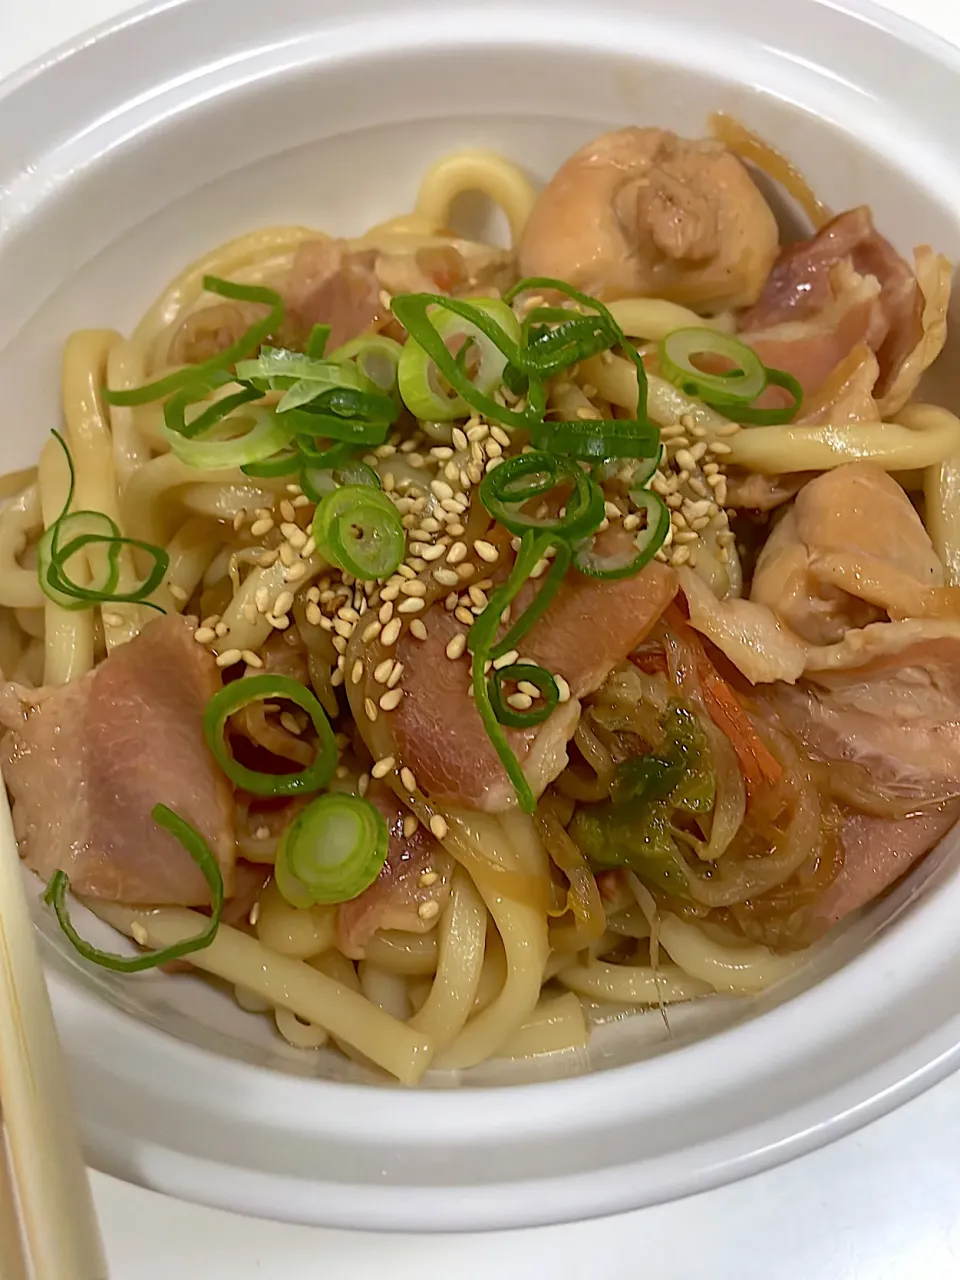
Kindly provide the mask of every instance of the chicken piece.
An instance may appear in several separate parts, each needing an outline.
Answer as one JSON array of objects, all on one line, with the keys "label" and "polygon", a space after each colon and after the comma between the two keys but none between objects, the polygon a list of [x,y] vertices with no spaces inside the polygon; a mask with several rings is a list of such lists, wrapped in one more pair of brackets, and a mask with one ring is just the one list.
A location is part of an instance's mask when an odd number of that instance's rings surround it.
[{"label": "chicken piece", "polygon": [[913,270],[874,228],[870,211],[863,207],[841,213],[811,238],[784,249],[757,304],[740,318],[741,333],[767,364],[793,372],[808,393],[816,392],[839,364],[864,342],[877,356],[877,378],[871,391],[882,415],[894,413],[906,403],[923,373],[941,351],[946,335],[946,316],[950,287],[949,263],[926,247],[917,248]]},{"label": "chicken piece", "polygon": [[232,795],[205,742],[202,723],[205,705],[220,686],[220,675],[211,653],[193,641],[193,626],[177,615],[159,618],[80,680],[57,689],[26,690],[7,684],[0,698],[0,722],[7,730],[0,745],[4,776],[13,802],[14,826],[26,864],[47,881],[58,868],[66,872],[76,893],[133,904],[203,905],[209,903],[209,889],[201,872],[177,839],[152,820],[153,805],[163,803],[200,830],[219,861],[227,897],[233,893],[235,852]]},{"label": "chicken piece", "polygon": [[715,141],[687,141],[659,128],[627,128],[600,136],[571,156],[541,193],[526,224],[520,248],[521,274],[558,277],[592,294],[608,300],[631,296],[657,296],[707,312],[744,307],[757,301],[777,256],[779,240],[775,217],[741,161]]},{"label": "chicken piece", "polygon": [[846,655],[814,652],[806,680],[792,689],[779,685],[772,696],[779,717],[813,755],[826,760],[847,760],[864,766],[873,781],[909,803],[926,804],[960,793],[960,628],[957,624],[907,623],[903,624],[875,624],[862,633],[866,642],[846,648]]},{"label": "chicken piece", "polygon": [[[373,782],[365,796],[385,817],[390,837],[386,861],[377,880],[355,899],[340,904],[337,909],[337,936],[340,950],[351,959],[363,959],[365,946],[379,929],[423,933],[434,927],[449,896],[454,861],[422,823],[408,836],[404,834],[404,821],[412,818],[385,784]],[[429,902],[435,902],[438,910],[421,915],[420,908]]]},{"label": "chicken piece", "polygon": [[860,766],[867,783],[892,802],[916,810],[901,817],[882,817],[849,809],[844,815],[841,830],[843,868],[814,910],[814,919],[828,926],[870,902],[934,845],[960,816],[960,625],[935,621],[876,624],[847,637],[842,644],[811,654],[808,679],[792,687],[777,685],[760,695],[813,758],[828,762],[847,762]]},{"label": "chicken piece", "polygon": [[[573,573],[563,583],[545,615],[520,643],[520,654],[567,680],[572,696],[535,730],[506,730],[507,737],[536,795],[567,765],[566,743],[574,732],[579,715],[579,699],[596,690],[611,672],[647,635],[677,591],[675,571],[653,561],[636,577],[605,583]],[[398,758],[412,769],[422,791],[436,802],[498,812],[516,804],[514,789],[483,726],[471,696],[469,655],[451,661],[445,652],[453,637],[465,634],[466,627],[436,604],[426,617],[427,640],[401,637],[397,656],[404,665],[404,699],[390,717]]]},{"label": "chicken piece", "polygon": [[308,240],[301,244],[296,253],[285,292],[292,317],[305,334],[317,323],[331,326],[326,351],[332,352],[345,343],[365,332],[380,329],[390,317],[388,302],[381,299],[381,287],[374,269],[378,255],[372,250],[348,251],[345,242],[332,240]]},{"label": "chicken piece", "polygon": [[839,642],[846,631],[881,620],[885,613],[896,617],[919,615],[939,607],[940,597],[930,591],[943,585],[943,571],[923,524],[902,488],[879,468],[869,463],[850,463],[823,474],[803,487],[792,506],[771,534],[758,559],[750,599],[769,606],[782,623],[808,642],[821,645]]},{"label": "chicken piece", "polygon": [[730,466],[727,471],[727,507],[742,510],[769,512],[789,502],[809,480],[816,476],[817,472],[798,472],[770,476]]},{"label": "chicken piece", "polygon": [[791,684],[802,675],[806,661],[806,647],[787,631],[768,607],[750,600],[736,598],[719,601],[693,570],[684,567],[679,570],[680,586],[688,604],[690,625],[713,642],[751,683],[767,683],[780,680]]}]

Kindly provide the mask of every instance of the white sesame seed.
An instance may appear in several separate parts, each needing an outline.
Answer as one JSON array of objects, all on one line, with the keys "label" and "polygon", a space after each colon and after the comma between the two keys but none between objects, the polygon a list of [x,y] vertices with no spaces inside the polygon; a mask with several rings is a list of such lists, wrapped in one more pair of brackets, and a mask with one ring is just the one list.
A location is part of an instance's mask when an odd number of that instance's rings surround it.
[{"label": "white sesame seed", "polygon": [[393,618],[383,629],[380,636],[380,640],[383,645],[389,647],[395,643],[399,636],[402,624],[400,618]]},{"label": "white sesame seed", "polygon": [[426,586],[420,579],[414,579],[409,581],[404,582],[401,588],[401,593],[411,597],[422,597],[426,595]]},{"label": "white sesame seed", "polygon": [[280,722],[283,728],[292,734],[299,735],[302,731],[301,727],[291,712],[283,711],[280,716]]},{"label": "white sesame seed", "polygon": [[455,565],[464,560],[467,555],[467,549],[466,544],[461,541],[458,541],[452,544],[447,554],[447,559],[448,563]]},{"label": "white sesame seed", "polygon": [[395,769],[395,758],[392,756],[387,756],[376,762],[372,767],[370,772],[373,778],[378,779],[383,778]]},{"label": "white sesame seed", "polygon": [[365,796],[369,788],[370,780],[370,776],[368,772],[363,772],[358,780],[358,793],[361,797]]},{"label": "white sesame seed", "polygon": [[283,520],[291,523],[295,522],[295,510],[289,499],[283,499],[280,503],[280,512]]},{"label": "white sesame seed", "polygon": [[436,479],[431,482],[430,488],[435,495],[442,500],[449,500],[453,498],[454,492],[450,485],[443,481]]},{"label": "white sesame seed", "polygon": [[459,576],[455,571],[441,567],[434,570],[432,575],[437,582],[445,586],[456,586],[459,582]]},{"label": "white sesame seed", "polygon": [[392,670],[394,660],[391,658],[386,658],[375,667],[373,675],[376,682],[382,684],[386,684]]},{"label": "white sesame seed", "polygon": [[[419,820],[415,814],[409,813],[403,817],[403,836],[409,840],[419,827]],[[424,878],[421,875],[421,884]]]},{"label": "white sesame seed", "polygon": [[313,602],[307,602],[305,609],[305,614],[308,624],[315,626],[321,625],[323,615],[318,605]]},{"label": "white sesame seed", "polygon": [[[440,912],[440,908],[439,903],[432,899],[421,904],[418,908],[418,914],[421,919],[425,921],[431,920],[437,917]],[[433,820],[431,820],[431,828],[433,824]]]},{"label": "white sesame seed", "polygon": [[364,708],[366,716],[371,722],[375,722],[377,718],[377,707],[371,698],[367,697],[364,702]]},{"label": "white sesame seed", "polygon": [[534,699],[540,696],[540,690],[536,685],[529,681],[522,680],[518,683],[517,688],[518,692],[525,694]]},{"label": "white sesame seed", "polygon": [[[148,942],[148,933],[144,926],[139,921],[134,921],[131,925],[131,934],[136,942],[141,946],[146,946]],[[425,906],[430,904],[422,904]]]},{"label": "white sesame seed", "polygon": [[419,879],[420,885],[424,887],[428,887],[437,882],[439,878],[438,874],[434,871],[430,870],[422,873]]},{"label": "white sesame seed", "polygon": [[404,615],[419,612],[425,608],[425,600],[418,597],[408,597],[401,602],[397,607],[397,612]]},{"label": "white sesame seed", "polygon": [[216,638],[214,630],[209,627],[199,627],[194,634],[194,638],[197,643],[204,645],[211,643]]},{"label": "white sesame seed", "polygon": [[249,649],[244,649],[241,654],[243,661],[249,666],[260,669],[263,665],[263,661],[261,657],[253,651]]},{"label": "white sesame seed", "polygon": [[280,630],[286,630],[289,626],[290,620],[287,615],[278,616],[268,613],[265,618],[273,629]]},{"label": "white sesame seed", "polygon": [[457,633],[448,643],[445,650],[447,658],[454,660],[459,659],[464,653],[466,646],[466,636],[462,633]]},{"label": "white sesame seed", "polygon": [[231,648],[222,652],[216,659],[216,665],[221,668],[225,668],[233,665],[241,660],[242,654],[240,650],[236,648]]},{"label": "white sesame seed", "polygon": [[487,596],[484,591],[475,585],[471,585],[468,590],[469,598],[472,604],[480,609],[484,609],[489,602]]},{"label": "white sesame seed", "polygon": [[472,625],[475,619],[469,608],[462,606],[458,606],[454,611],[454,618],[468,626]]},{"label": "white sesame seed", "polygon": [[271,531],[274,527],[274,520],[269,516],[258,519],[252,523],[250,531],[253,537],[260,537],[265,535]]},{"label": "white sesame seed", "polygon": [[407,766],[401,767],[400,776],[401,783],[408,793],[413,794],[417,789],[417,782],[414,774]]},{"label": "white sesame seed", "polygon": [[518,710],[528,710],[532,705],[533,699],[529,694],[518,692],[507,697],[506,701],[508,705]]},{"label": "white sesame seed", "polygon": [[712,441],[708,447],[708,451],[713,454],[719,456],[726,455],[732,452],[731,446],[719,441]]},{"label": "white sesame seed", "polygon": [[411,634],[417,639],[422,641],[427,639],[427,630],[423,621],[418,618],[414,618],[409,625]]},{"label": "white sesame seed", "polygon": [[491,543],[485,540],[476,540],[473,544],[474,550],[483,560],[489,563],[495,563],[499,558],[499,554],[496,547]]},{"label": "white sesame seed", "polygon": [[447,823],[443,817],[437,813],[431,816],[429,824],[432,834],[438,839],[443,839],[447,833],[448,829]]},{"label": "white sesame seed", "polygon": [[283,591],[276,598],[272,612],[277,616],[288,614],[293,605],[294,599],[293,593],[289,591]]},{"label": "white sesame seed", "polygon": [[569,701],[571,696],[571,691],[568,683],[563,676],[554,673],[554,679],[558,689],[560,703],[565,703]]},{"label": "white sesame seed", "polygon": [[398,660],[396,660],[387,682],[389,688],[394,688],[399,682],[404,669],[403,664]]},{"label": "white sesame seed", "polygon": [[221,621],[216,624],[214,628],[216,636],[220,638],[226,637],[229,633],[229,628],[226,623]]},{"label": "white sesame seed", "polygon": [[690,556],[690,548],[686,545],[681,545],[671,552],[670,562],[673,566],[678,567],[686,563]]},{"label": "white sesame seed", "polygon": [[[352,636],[354,628],[354,624],[338,617],[333,620],[333,627],[337,634],[345,640],[349,640]],[[272,615],[267,614],[267,618],[271,621],[271,625],[275,625],[272,619]],[[284,622],[286,625],[286,618]]]},{"label": "white sesame seed", "polygon": [[169,584],[169,590],[172,598],[179,603],[184,603],[187,599],[187,592],[182,588],[175,584]]},{"label": "white sesame seed", "polygon": [[343,683],[343,671],[339,670],[334,671],[331,677],[331,687],[336,688],[340,687]]},{"label": "white sesame seed", "polygon": [[351,670],[351,682],[354,684],[359,684],[363,677],[364,667],[362,660],[356,659]]},{"label": "white sesame seed", "polygon": [[396,709],[399,705],[404,695],[403,688],[397,687],[390,690],[379,698],[379,705],[381,709],[388,712]]},{"label": "white sesame seed", "polygon": [[500,670],[516,662],[519,656],[517,649],[511,649],[493,661],[493,666],[495,670]]},{"label": "white sesame seed", "polygon": [[375,620],[367,625],[361,634],[361,639],[364,644],[368,644],[380,633],[381,627],[381,623],[377,620]]}]

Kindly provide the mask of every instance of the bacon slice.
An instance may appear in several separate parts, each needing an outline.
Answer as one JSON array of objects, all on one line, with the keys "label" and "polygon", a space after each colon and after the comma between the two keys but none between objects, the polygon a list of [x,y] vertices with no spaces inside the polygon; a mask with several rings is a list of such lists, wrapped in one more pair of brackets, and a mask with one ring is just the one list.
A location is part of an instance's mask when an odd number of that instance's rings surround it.
[{"label": "bacon slice", "polygon": [[4,776],[13,801],[13,820],[23,858],[44,880],[62,868],[77,893],[134,904],[204,905],[210,893],[201,872],[177,840],[151,820],[152,807],[161,801],[195,826],[208,841],[220,865],[228,897],[233,891],[235,851],[231,792],[206,746],[202,726],[204,707],[221,682],[212,654],[193,641],[192,626],[177,615],[154,621],[82,679],[59,689],[28,690],[8,683],[0,694],[0,722],[7,730],[0,745]]},{"label": "bacon slice", "polygon": [[[598,689],[612,669],[643,640],[677,592],[676,573],[655,561],[635,577],[613,582],[599,582],[575,573],[569,574],[544,617],[521,642],[520,653],[566,679],[572,695],[543,725],[532,731],[507,730],[507,736],[536,794],[566,767],[566,745],[576,726],[579,713],[578,699]],[[515,794],[469,695],[470,673],[468,656],[451,661],[445,651],[450,641],[468,629],[437,604],[426,616],[427,640],[403,637],[397,653],[404,666],[405,698],[390,718],[399,759],[412,769],[422,790],[433,799],[496,812],[515,804]]]}]

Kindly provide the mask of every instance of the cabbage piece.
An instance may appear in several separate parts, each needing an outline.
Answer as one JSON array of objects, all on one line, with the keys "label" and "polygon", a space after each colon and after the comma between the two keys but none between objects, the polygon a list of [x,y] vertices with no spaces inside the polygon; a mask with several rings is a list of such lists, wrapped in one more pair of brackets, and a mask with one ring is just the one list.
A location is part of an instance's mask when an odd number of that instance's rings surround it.
[{"label": "cabbage piece", "polygon": [[612,800],[579,809],[571,822],[568,833],[595,868],[629,867],[651,886],[678,896],[686,896],[686,876],[671,825],[676,812],[699,814],[711,811],[715,797],[715,784],[707,739],[695,716],[679,704],[671,703],[662,719],[663,739],[654,752],[621,762],[611,788]]}]

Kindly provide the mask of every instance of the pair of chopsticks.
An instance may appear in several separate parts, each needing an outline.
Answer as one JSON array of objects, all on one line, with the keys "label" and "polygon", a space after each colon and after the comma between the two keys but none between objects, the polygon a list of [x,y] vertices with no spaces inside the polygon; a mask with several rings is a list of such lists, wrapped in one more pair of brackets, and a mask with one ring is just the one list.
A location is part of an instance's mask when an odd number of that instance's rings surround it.
[{"label": "pair of chopsticks", "polygon": [[5,787],[0,777],[0,1108],[3,1124],[0,1146],[0,1280],[107,1280],[107,1269],[68,1087],[65,1064],[56,1031],[23,882]]}]

